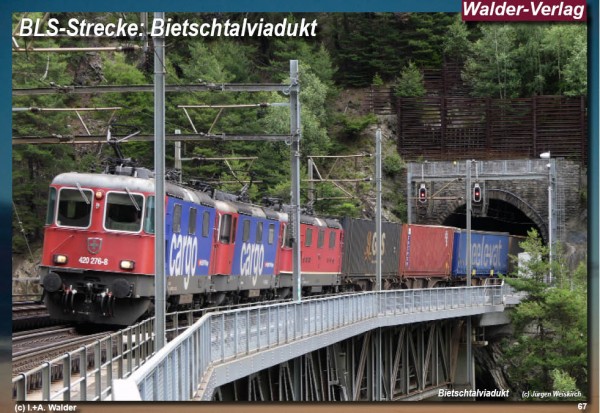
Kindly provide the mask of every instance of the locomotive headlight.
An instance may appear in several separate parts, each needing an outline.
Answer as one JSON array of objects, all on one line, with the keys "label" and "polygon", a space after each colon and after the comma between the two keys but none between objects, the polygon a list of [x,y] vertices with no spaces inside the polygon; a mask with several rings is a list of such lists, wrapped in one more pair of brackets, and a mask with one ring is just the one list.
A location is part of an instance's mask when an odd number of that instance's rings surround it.
[{"label": "locomotive headlight", "polygon": [[124,260],[120,261],[120,268],[124,270],[133,270],[135,266],[135,262],[131,260]]},{"label": "locomotive headlight", "polygon": [[63,265],[67,263],[68,261],[68,259],[66,255],[56,254],[53,256],[53,260],[54,264]]},{"label": "locomotive headlight", "polygon": [[95,197],[97,200],[101,200],[102,199],[104,194],[103,193],[102,191],[96,191],[95,193]]}]

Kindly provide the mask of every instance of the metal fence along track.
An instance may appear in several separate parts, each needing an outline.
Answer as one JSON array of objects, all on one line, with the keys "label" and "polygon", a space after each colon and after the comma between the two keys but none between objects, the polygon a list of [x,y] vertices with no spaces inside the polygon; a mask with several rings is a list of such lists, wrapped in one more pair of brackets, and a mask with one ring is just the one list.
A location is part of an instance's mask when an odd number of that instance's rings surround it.
[{"label": "metal fence along track", "polygon": [[563,157],[587,164],[587,105],[584,97],[545,96],[517,99],[470,98],[464,97],[429,96],[417,98],[397,98],[396,104],[398,120],[398,151],[404,159],[413,160],[419,158],[435,160],[514,158],[536,158],[540,152],[550,151],[554,157]]}]

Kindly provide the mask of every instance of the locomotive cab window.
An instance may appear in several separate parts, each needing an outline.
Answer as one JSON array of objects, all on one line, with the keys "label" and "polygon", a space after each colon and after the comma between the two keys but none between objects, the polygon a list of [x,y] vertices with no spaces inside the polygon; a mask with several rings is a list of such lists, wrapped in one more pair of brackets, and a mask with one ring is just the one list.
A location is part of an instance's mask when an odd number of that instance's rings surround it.
[{"label": "locomotive cab window", "polygon": [[233,217],[232,222],[231,230],[230,241],[231,243],[235,243],[236,237],[237,219],[237,217]]},{"label": "locomotive cab window", "polygon": [[275,233],[275,225],[271,223],[268,228],[268,244],[271,245],[274,243]]},{"label": "locomotive cab window", "polygon": [[112,192],[107,194],[106,203],[105,227],[107,230],[133,232],[140,232],[142,223],[142,216],[143,196],[138,194]]},{"label": "locomotive cab window", "polygon": [[172,226],[173,230],[173,233],[181,233],[181,220],[182,208],[181,204],[176,204],[174,205],[173,214],[173,222]]},{"label": "locomotive cab window", "polygon": [[262,243],[263,235],[263,222],[258,222],[257,224],[255,238],[255,243]]},{"label": "locomotive cab window", "polygon": [[202,236],[206,238],[207,237],[209,236],[210,224],[210,214],[207,210],[203,213],[202,232]]},{"label": "locomotive cab window", "polygon": [[330,233],[329,240],[329,248],[331,249],[335,248],[336,239],[336,235],[335,231],[331,231]]},{"label": "locomotive cab window", "polygon": [[197,208],[190,208],[189,215],[188,230],[188,234],[191,235],[195,235],[196,231]]},{"label": "locomotive cab window", "polygon": [[154,234],[154,230],[155,208],[155,197],[150,195],[147,199],[146,211],[144,224],[144,228],[145,232],[150,234]]},{"label": "locomotive cab window", "polygon": [[312,244],[312,232],[313,232],[311,228],[307,228],[305,234],[305,245],[306,247],[310,247]]},{"label": "locomotive cab window", "polygon": [[293,240],[292,233],[290,226],[288,224],[284,224],[283,231],[283,240],[282,247],[288,248],[292,248],[293,244]]},{"label": "locomotive cab window", "polygon": [[56,188],[52,187],[50,187],[47,210],[46,220],[46,224],[49,225],[53,223],[55,211],[56,197]]},{"label": "locomotive cab window", "polygon": [[229,244],[231,239],[231,222],[232,216],[227,214],[221,216],[220,226],[219,231],[219,242],[226,244]]},{"label": "locomotive cab window", "polygon": [[64,188],[59,191],[59,196],[57,220],[57,225],[61,226],[78,227],[86,228],[90,226],[93,195],[91,190],[78,188],[76,189]]},{"label": "locomotive cab window", "polygon": [[243,223],[243,229],[242,242],[244,243],[248,242],[248,241],[250,237],[250,220],[244,220]]},{"label": "locomotive cab window", "polygon": [[320,249],[323,248],[325,236],[325,230],[319,230],[318,233],[317,247]]}]

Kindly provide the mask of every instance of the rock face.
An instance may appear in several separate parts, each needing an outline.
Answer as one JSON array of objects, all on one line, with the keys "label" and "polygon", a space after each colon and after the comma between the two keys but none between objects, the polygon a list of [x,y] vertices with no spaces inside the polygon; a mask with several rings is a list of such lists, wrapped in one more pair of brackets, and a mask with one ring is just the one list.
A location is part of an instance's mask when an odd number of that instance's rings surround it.
[{"label": "rock face", "polygon": [[502,354],[501,346],[499,341],[492,341],[486,346],[478,347],[474,347],[473,352],[476,360],[476,364],[478,371],[476,375],[478,383],[477,387],[490,390],[494,388],[500,390],[510,390],[507,377],[504,368],[501,364]]},{"label": "rock face", "polygon": [[572,218],[566,222],[566,238],[563,245],[566,262],[570,270],[575,270],[581,262],[585,263],[587,259],[587,209],[581,211]]},{"label": "rock face", "polygon": [[27,254],[28,255],[12,255],[12,289],[13,301],[26,296],[41,296],[42,290],[39,284],[38,266],[40,263],[42,251],[41,247],[32,250],[33,258]]}]

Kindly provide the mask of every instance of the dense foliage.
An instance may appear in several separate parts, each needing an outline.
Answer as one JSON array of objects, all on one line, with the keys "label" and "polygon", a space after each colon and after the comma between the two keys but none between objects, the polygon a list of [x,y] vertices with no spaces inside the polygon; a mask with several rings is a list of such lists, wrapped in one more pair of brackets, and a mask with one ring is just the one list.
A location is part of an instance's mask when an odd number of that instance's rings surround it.
[{"label": "dense foliage", "polygon": [[587,342],[587,295],[586,268],[583,262],[575,272],[569,270],[563,259],[560,248],[554,248],[552,262],[548,258],[549,248],[544,245],[536,231],[532,229],[527,239],[521,244],[529,259],[521,259],[519,272],[515,278],[507,278],[506,281],[515,288],[526,293],[526,298],[511,312],[512,324],[515,330],[514,336],[506,340],[504,354],[511,383],[518,396],[523,391],[551,392],[555,391],[582,392],[578,399],[584,400],[588,389]]},{"label": "dense foliage", "polygon": [[[575,95],[585,94],[587,86],[586,56],[586,26],[580,25],[488,24],[479,26],[478,39],[468,44],[464,74],[465,81],[472,86],[475,95],[504,98],[527,97],[534,95],[554,94]],[[457,31],[457,39],[463,39],[463,32]]]},{"label": "dense foliage", "polygon": [[[475,95],[509,97],[536,94],[582,94],[586,88],[586,27],[578,24],[512,25],[490,24],[466,25],[453,14],[439,13],[223,14],[170,14],[174,22],[207,20],[212,18],[257,21],[262,18],[270,22],[318,19],[317,38],[276,38],[264,37],[226,38],[168,37],[165,66],[168,84],[239,82],[289,82],[289,59],[300,60],[302,137],[301,152],[303,166],[309,155],[346,154],[372,150],[372,138],[365,144],[368,127],[378,122],[375,116],[354,113],[339,107],[338,95],[351,88],[371,85],[393,86],[398,96],[421,96],[427,93],[422,72],[424,68],[441,68],[446,60],[464,62],[464,78]],[[61,94],[19,97],[13,100],[13,107],[70,108],[120,106],[118,111],[82,112],[85,127],[74,112],[15,112],[13,118],[14,136],[29,136],[106,134],[109,122],[114,124],[112,133],[120,136],[137,127],[143,134],[151,134],[153,126],[153,102],[151,93],[116,93],[92,95]],[[284,143],[197,142],[184,144],[184,156],[197,160],[184,163],[184,177],[220,183],[222,188],[235,192],[250,180],[249,196],[258,203],[262,196],[278,196],[289,200],[289,147]],[[60,85],[113,85],[148,84],[153,82],[153,53],[151,41],[149,49],[130,52],[13,53],[13,88],[46,87]],[[13,199],[24,229],[14,220],[13,248],[16,253],[26,250],[22,230],[29,241],[39,241],[45,212],[45,195],[50,179],[60,171],[102,169],[102,159],[113,154],[106,144],[91,145],[16,145],[13,152]],[[289,110],[285,107],[234,109],[188,109],[189,118],[179,105],[287,102],[287,97],[273,93],[198,93],[185,91],[167,94],[166,129],[168,133],[203,131],[230,134],[289,133]],[[318,199],[314,206],[319,213],[359,215],[364,208],[363,199],[369,198],[370,184],[352,185],[346,189],[363,191],[350,200],[336,201],[347,194],[334,184],[317,187]],[[128,45],[131,38],[18,38],[20,46],[46,47]],[[56,13],[45,16],[63,19],[74,16],[95,21],[112,22],[123,16],[130,21],[139,21],[136,13]],[[126,155],[135,158],[142,165],[152,167],[153,149],[150,143],[130,142],[124,148]],[[401,158],[383,161],[386,176],[392,183],[402,168]],[[395,204],[391,208],[401,216],[405,210],[401,196],[393,189],[383,197]],[[339,169],[340,178],[363,178],[373,170],[352,171]],[[223,162],[209,159],[234,156],[257,159]],[[173,165],[174,147],[171,142],[167,146],[167,165]],[[15,13],[12,24],[16,28],[20,16]],[[42,13],[30,13],[27,17],[42,18]],[[307,200],[307,190],[303,187],[302,196]]]}]

